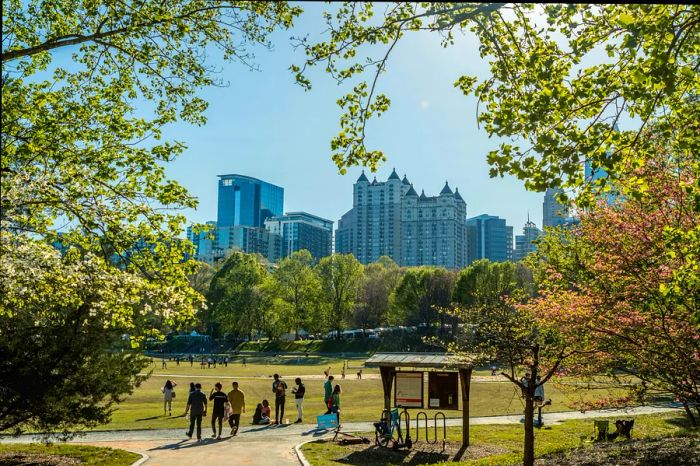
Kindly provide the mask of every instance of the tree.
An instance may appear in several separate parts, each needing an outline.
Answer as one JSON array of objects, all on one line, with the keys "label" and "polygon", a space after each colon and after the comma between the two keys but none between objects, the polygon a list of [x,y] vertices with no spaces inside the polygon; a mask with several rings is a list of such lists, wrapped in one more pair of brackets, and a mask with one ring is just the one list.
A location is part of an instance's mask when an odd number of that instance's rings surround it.
[{"label": "tree", "polygon": [[357,299],[358,288],[363,275],[363,265],[351,254],[334,254],[325,257],[320,260],[316,268],[320,280],[322,301],[328,310],[327,318],[329,323],[329,327],[335,330],[337,338],[340,338],[340,333],[345,326],[352,313],[353,308]]},{"label": "tree", "polygon": [[[461,332],[454,340],[445,345],[451,350],[462,353],[467,353],[476,365],[499,363],[506,367],[502,374],[522,393],[525,404],[524,448],[523,461],[524,465],[534,465],[534,415],[535,389],[554,376],[562,363],[578,354],[566,346],[567,340],[557,338],[557,334],[539,320],[525,304],[533,291],[531,275],[520,264],[477,261],[462,272],[458,281],[459,297],[464,304],[456,306],[455,313],[463,324]],[[530,376],[519,376],[524,372]]]},{"label": "tree", "polygon": [[407,269],[402,277],[393,295],[393,303],[396,309],[396,320],[402,324],[409,325],[423,324],[428,328],[439,321],[443,330],[448,316],[447,311],[451,308],[455,274],[445,269],[430,267],[416,267]]},{"label": "tree", "polygon": [[[119,402],[147,377],[139,374],[147,365],[145,358],[131,351],[127,340],[125,352],[116,345],[148,315],[149,282],[126,272],[115,272],[98,257],[90,254],[84,255],[72,250],[63,256],[55,249],[36,240],[5,233],[0,238],[0,313],[3,322],[0,331],[0,396],[4,402],[0,414],[0,431],[18,434],[27,429],[43,432],[57,431],[69,438],[70,431],[78,427],[92,427],[109,421],[115,403]],[[181,312],[182,303],[170,302],[172,313]]]},{"label": "tree", "polygon": [[[138,358],[104,353],[127,332],[136,346],[148,335],[158,335],[157,325],[172,327],[189,321],[203,299],[186,281],[196,270],[190,242],[178,240],[185,219],[176,210],[195,207],[196,202],[181,185],[165,177],[165,165],[185,150],[183,142],[160,142],[163,127],[177,120],[203,125],[206,103],[196,96],[202,87],[218,83],[206,58],[216,49],[226,58],[252,67],[250,45],[269,46],[267,36],[275,29],[289,27],[300,10],[285,3],[210,2],[199,0],[100,2],[82,1],[4,0],[2,28],[2,103],[0,175],[1,179],[0,221],[4,265],[20,267],[26,275],[23,289],[43,291],[44,303],[16,288],[19,282],[8,283],[0,319],[0,339],[4,344],[23,345],[27,342],[7,333],[13,330],[28,337],[35,314],[52,316],[35,335],[45,339],[47,360],[35,353],[26,358],[25,346],[2,346],[5,374],[34,373],[36,378],[19,388],[3,376],[0,388],[9,401],[20,394],[34,401],[20,417],[25,424],[3,424],[19,431],[28,425],[48,430],[108,421],[111,404],[132,390],[142,365]],[[58,400],[52,413],[45,399],[28,392],[37,386],[47,386],[76,409],[74,413]],[[49,259],[54,268],[47,272],[48,251],[37,239],[60,247],[69,259]],[[47,374],[46,365],[61,351],[75,360]],[[75,335],[51,347],[59,330],[71,322],[66,334]],[[107,292],[124,297],[130,305],[115,305]],[[93,320],[82,318],[86,308],[100,315]],[[49,286],[53,279],[66,287],[65,291]],[[58,50],[66,52],[60,62],[53,61]],[[111,383],[111,387],[99,386],[97,378]],[[66,380],[64,385],[55,389],[54,380]],[[82,394],[93,387],[92,400]],[[26,257],[42,258],[36,262],[25,261]],[[77,373],[84,384],[74,381]]]},{"label": "tree", "polygon": [[696,280],[700,245],[700,197],[695,197],[690,187],[699,183],[698,159],[694,154],[670,155],[660,146],[657,156],[641,165],[629,166],[624,178],[614,188],[621,194],[614,204],[602,202],[582,214],[580,226],[572,232],[560,231],[545,237],[531,261],[537,273],[543,295],[531,303],[531,311],[541,319],[556,322],[559,335],[571,346],[594,352],[597,356],[569,364],[567,370],[576,376],[591,376],[605,371],[615,378],[624,378],[633,396],[642,401],[655,396],[670,394],[685,405],[689,419],[695,424],[697,420],[689,408],[700,406],[700,362],[697,357],[700,352],[700,282]]},{"label": "tree", "polygon": [[304,249],[296,252],[280,261],[273,273],[277,294],[288,306],[290,312],[285,312],[287,327],[294,330],[296,338],[301,327],[307,328],[311,317],[311,309],[318,305],[318,297],[320,290],[320,283],[313,266],[314,260],[310,252]]},{"label": "tree", "polygon": [[363,329],[374,328],[387,322],[389,307],[389,299],[391,294],[396,287],[400,278],[401,271],[397,264],[390,258],[386,256],[381,256],[378,261],[367,265],[364,270],[364,275],[360,287],[357,303],[354,310],[353,318],[354,324]]},{"label": "tree", "polygon": [[[307,70],[320,64],[338,83],[352,83],[353,89],[338,101],[342,111],[339,134],[332,139],[333,159],[343,174],[349,165],[366,164],[373,169],[386,158],[381,149],[366,148],[367,122],[389,110],[390,99],[379,91],[380,76],[387,71],[392,51],[404,35],[422,30],[441,34],[443,48],[454,44],[456,35],[472,32],[477,37],[482,58],[489,60],[490,75],[478,85],[476,76],[461,76],[454,85],[478,100],[477,119],[489,135],[509,140],[487,154],[492,176],[512,174],[525,181],[526,188],[541,191],[549,187],[576,188],[589,204],[594,200],[586,191],[590,184],[584,179],[582,165],[586,159],[594,169],[604,168],[608,175],[594,181],[601,189],[618,178],[624,165],[653,153],[654,143],[643,130],[653,122],[662,130],[658,134],[674,152],[698,146],[700,78],[697,50],[700,43],[700,8],[696,5],[615,4],[541,5],[525,4],[423,3],[397,2],[388,4],[378,16],[372,3],[345,2],[333,15],[326,13],[327,37],[320,44],[298,39],[308,56],[302,65],[291,67],[302,87],[310,88]],[[637,122],[631,130],[616,131],[619,124],[630,118]]]},{"label": "tree", "polygon": [[207,297],[213,320],[220,324],[223,330],[241,335],[246,335],[251,339],[254,331],[263,330],[265,323],[265,315],[270,303],[267,283],[268,273],[260,256],[236,251],[228,257],[223,265],[213,278]]}]

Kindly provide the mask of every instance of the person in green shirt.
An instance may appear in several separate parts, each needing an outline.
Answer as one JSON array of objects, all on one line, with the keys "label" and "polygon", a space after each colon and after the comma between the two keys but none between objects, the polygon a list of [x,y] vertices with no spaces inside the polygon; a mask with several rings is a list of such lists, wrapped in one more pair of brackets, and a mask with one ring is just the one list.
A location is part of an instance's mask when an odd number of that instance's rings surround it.
[{"label": "person in green shirt", "polygon": [[338,426],[340,425],[340,397],[341,389],[340,385],[335,385],[332,393],[331,400],[331,412],[336,414],[337,418]]},{"label": "person in green shirt", "polygon": [[331,366],[323,373],[327,376],[324,383],[324,405],[326,406],[327,410],[325,414],[330,414],[332,405],[330,401],[333,391],[332,383],[335,378],[330,374]]},{"label": "person in green shirt", "polygon": [[241,413],[245,413],[245,397],[244,392],[238,389],[238,382],[233,381],[232,386],[233,390],[228,393],[228,400],[230,405],[231,413],[228,420],[231,428],[231,436],[235,436],[240,426],[240,419]]}]

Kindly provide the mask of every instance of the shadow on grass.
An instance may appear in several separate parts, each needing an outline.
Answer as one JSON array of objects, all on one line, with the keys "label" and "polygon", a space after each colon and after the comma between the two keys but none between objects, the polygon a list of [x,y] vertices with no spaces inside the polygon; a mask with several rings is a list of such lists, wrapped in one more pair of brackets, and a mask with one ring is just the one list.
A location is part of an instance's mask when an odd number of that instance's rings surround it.
[{"label": "shadow on grass", "polygon": [[392,449],[378,446],[371,446],[363,450],[355,451],[337,460],[339,463],[364,466],[370,464],[399,464],[415,465],[436,463],[450,461],[450,455],[446,453],[436,452],[430,452],[411,450],[405,450],[393,451]]},{"label": "shadow on grass", "polygon": [[694,431],[692,430],[698,431],[699,427],[695,426],[695,427],[692,426],[688,417],[684,416],[680,416],[676,417],[672,417],[665,419],[665,422],[672,425],[683,429],[687,431]]}]

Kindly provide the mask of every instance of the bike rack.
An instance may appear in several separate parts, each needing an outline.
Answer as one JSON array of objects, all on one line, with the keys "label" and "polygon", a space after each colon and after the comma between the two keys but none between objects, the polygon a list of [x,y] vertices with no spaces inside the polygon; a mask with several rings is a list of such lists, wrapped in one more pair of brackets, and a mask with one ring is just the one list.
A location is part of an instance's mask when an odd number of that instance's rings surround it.
[{"label": "bike rack", "polygon": [[[399,447],[411,448],[413,443],[410,436],[410,413],[405,409],[399,413],[398,428],[399,434],[398,436],[400,440]],[[401,427],[400,429],[402,417],[402,415],[405,419],[406,430],[406,434],[405,441],[402,437],[401,432]]]},{"label": "bike rack", "polygon": [[416,418],[416,441],[420,441],[420,420],[422,416],[424,419],[424,423],[425,439],[426,443],[430,443],[428,439],[428,417],[427,412],[421,411],[416,414],[415,420]]},{"label": "bike rack", "polygon": [[[433,442],[428,442],[433,444],[437,443],[438,437],[438,430],[437,421],[439,416],[441,416],[443,421],[443,431],[442,448],[444,452],[446,441],[446,418],[443,412],[437,412],[434,417],[434,438]],[[427,427],[426,429],[426,438],[427,436]]]}]

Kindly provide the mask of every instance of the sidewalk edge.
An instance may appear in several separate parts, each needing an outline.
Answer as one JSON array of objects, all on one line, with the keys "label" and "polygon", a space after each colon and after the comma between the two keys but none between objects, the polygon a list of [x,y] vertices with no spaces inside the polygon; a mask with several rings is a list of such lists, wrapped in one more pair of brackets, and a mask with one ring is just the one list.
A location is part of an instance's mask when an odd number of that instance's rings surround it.
[{"label": "sidewalk edge", "polygon": [[141,455],[141,458],[132,463],[131,466],[140,466],[150,459],[150,458],[147,454],[131,450],[125,450],[135,454]]},{"label": "sidewalk edge", "polygon": [[311,439],[306,441],[305,441],[298,444],[294,446],[294,449],[296,454],[299,461],[302,466],[312,466],[311,464],[305,457],[301,450],[302,446],[308,443],[314,442],[320,440],[318,439]]}]

